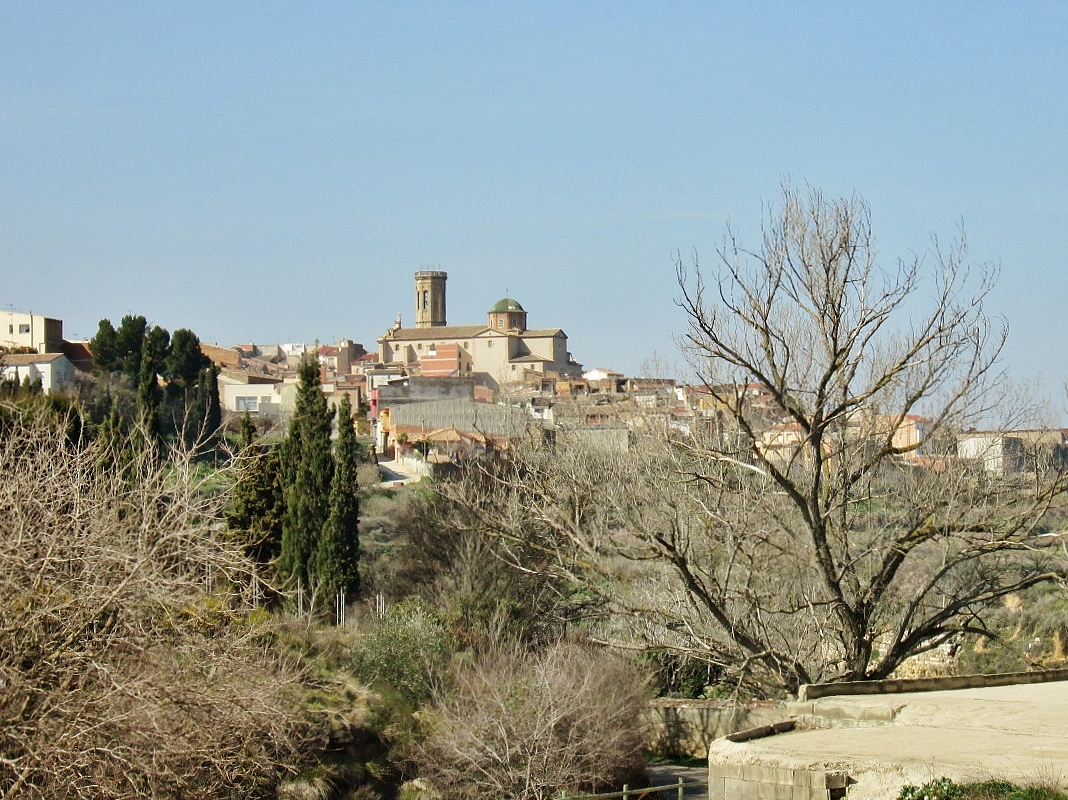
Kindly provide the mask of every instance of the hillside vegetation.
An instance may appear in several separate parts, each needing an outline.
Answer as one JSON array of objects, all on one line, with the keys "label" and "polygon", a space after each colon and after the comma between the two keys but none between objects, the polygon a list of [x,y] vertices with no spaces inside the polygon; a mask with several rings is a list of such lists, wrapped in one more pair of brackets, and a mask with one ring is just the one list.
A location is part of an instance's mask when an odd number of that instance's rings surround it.
[{"label": "hillside vegetation", "polygon": [[190,462],[159,462],[147,450],[118,452],[107,439],[86,437],[73,416],[64,420],[38,409],[18,413],[6,408],[0,456],[0,668],[0,784],[6,797],[116,797],[121,796],[260,797],[295,763],[310,734],[293,691],[300,674],[265,645],[266,617],[249,602],[255,579],[249,562],[223,537],[215,523],[220,498],[204,491]]},{"label": "hillside vegetation", "polygon": [[[607,788],[640,773],[645,735],[638,719],[648,693],[644,679],[626,660],[582,643],[580,635],[561,639],[558,626],[528,624],[537,614],[517,605],[526,584],[507,581],[508,570],[487,550],[451,552],[415,555],[398,536],[399,549],[378,564],[413,577],[397,584],[406,594],[422,585],[439,602],[386,600],[384,615],[358,613],[357,626],[336,627],[326,614],[297,614],[293,598],[272,585],[272,566],[250,557],[247,541],[220,522],[229,499],[227,470],[207,469],[178,450],[140,447],[93,429],[72,407],[37,396],[0,410],[0,662],[0,794],[5,798],[183,797],[373,798],[394,796],[403,780],[433,778],[448,797],[482,797],[488,786],[509,786],[513,797],[548,797],[567,790]],[[465,562],[468,576],[459,586],[440,579]],[[491,756],[495,747],[514,748],[503,763]],[[460,781],[458,775],[481,771],[492,778]],[[405,501],[395,501],[388,517],[403,517]],[[456,613],[474,594],[483,600]]]}]

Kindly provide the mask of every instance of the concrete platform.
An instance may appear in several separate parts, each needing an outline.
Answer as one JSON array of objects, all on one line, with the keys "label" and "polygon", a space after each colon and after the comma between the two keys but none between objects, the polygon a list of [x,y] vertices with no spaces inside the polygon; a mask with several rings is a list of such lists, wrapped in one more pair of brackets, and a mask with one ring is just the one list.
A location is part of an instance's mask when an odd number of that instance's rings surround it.
[{"label": "concrete platform", "polygon": [[710,797],[731,800],[835,800],[844,796],[852,800],[892,800],[904,784],[920,784],[944,775],[956,780],[1004,779],[1024,783],[1039,781],[1068,785],[1068,682],[879,695],[831,696],[787,706],[802,726],[795,731],[741,743],[718,739],[710,747]]}]

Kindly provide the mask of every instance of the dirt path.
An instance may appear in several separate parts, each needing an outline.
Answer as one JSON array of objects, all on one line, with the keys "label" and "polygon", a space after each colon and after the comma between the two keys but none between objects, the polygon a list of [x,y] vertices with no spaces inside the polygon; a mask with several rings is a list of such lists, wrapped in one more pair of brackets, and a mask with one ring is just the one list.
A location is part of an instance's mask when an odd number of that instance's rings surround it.
[{"label": "dirt path", "polygon": [[[708,793],[707,785],[708,777],[708,768],[687,767],[659,764],[653,764],[646,769],[652,786],[661,786],[677,783],[680,778],[687,784],[684,794],[685,800],[706,800]],[[677,790],[671,789],[658,793],[660,800],[677,800]],[[700,784],[697,786],[688,786],[692,783]],[[717,797],[710,800],[719,800]]]}]

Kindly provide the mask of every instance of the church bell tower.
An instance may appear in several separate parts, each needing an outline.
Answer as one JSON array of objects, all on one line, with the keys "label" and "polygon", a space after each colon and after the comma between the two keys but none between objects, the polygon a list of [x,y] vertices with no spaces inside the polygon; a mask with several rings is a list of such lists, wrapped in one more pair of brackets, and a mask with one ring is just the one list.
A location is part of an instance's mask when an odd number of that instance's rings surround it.
[{"label": "church bell tower", "polygon": [[446,325],[446,285],[447,273],[443,271],[420,271],[415,273],[416,293],[416,327],[441,327]]}]

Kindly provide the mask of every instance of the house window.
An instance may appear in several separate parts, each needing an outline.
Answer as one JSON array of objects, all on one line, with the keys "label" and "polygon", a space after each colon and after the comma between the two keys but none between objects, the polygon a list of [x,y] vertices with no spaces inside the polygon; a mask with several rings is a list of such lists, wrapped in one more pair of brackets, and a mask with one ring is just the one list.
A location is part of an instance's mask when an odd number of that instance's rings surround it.
[{"label": "house window", "polygon": [[19,324],[19,334],[30,334],[30,324]]},{"label": "house window", "polygon": [[492,341],[487,341],[486,344],[487,347],[492,347],[493,343]]},{"label": "house window", "polygon": [[504,319],[502,318],[498,318],[498,328],[503,329],[504,327]]},{"label": "house window", "polygon": [[429,292],[425,290],[423,291],[422,306],[424,310],[429,309]]},{"label": "house window", "polygon": [[422,350],[422,343],[418,343],[416,347],[417,347],[417,350]]},{"label": "house window", "polygon": [[516,370],[516,365],[514,364],[511,365],[511,370],[514,371]]},{"label": "house window", "polygon": [[236,411],[258,411],[258,401],[256,396],[236,396],[235,401]]}]

